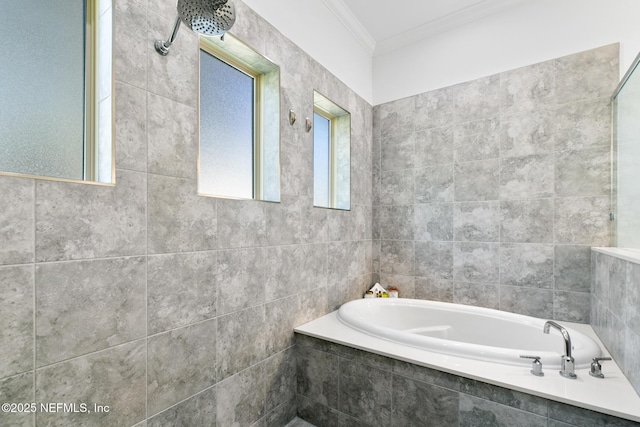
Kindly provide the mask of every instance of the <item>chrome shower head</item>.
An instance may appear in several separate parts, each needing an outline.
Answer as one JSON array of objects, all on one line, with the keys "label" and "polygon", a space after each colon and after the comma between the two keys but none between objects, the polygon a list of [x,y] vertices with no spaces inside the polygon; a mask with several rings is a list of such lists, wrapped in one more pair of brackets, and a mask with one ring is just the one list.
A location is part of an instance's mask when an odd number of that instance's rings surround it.
[{"label": "chrome shower head", "polygon": [[235,8],[231,0],[178,0],[177,7],[178,16],[177,16],[171,36],[168,41],[157,40],[155,43],[155,48],[161,55],[166,56],[169,52],[169,48],[175,40],[181,21],[194,32],[207,36],[224,35],[233,25],[236,19]]}]

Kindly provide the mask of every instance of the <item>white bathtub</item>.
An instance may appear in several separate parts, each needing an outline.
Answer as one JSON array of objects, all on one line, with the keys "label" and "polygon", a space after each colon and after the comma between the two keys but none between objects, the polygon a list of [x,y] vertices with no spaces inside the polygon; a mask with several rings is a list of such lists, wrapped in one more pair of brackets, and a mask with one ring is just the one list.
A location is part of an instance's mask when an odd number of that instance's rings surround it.
[{"label": "white bathtub", "polygon": [[[459,305],[401,298],[397,300],[381,299],[361,299],[347,303],[341,309],[294,328],[296,333],[459,376],[476,380],[583,408],[640,422],[640,398],[614,360],[603,363],[604,380],[589,376],[589,358],[597,355],[610,356],[589,325],[565,322],[559,322],[569,331],[578,363],[576,369],[577,379],[567,379],[559,374],[558,357],[564,353],[564,340],[553,328],[548,336],[542,333],[544,320],[497,311]],[[527,353],[552,359],[543,363],[544,377],[530,375],[530,361],[518,357]],[[489,362],[481,352],[489,349],[504,354]],[[426,321],[430,317],[441,331],[425,331]],[[438,342],[439,348],[423,348],[424,341]],[[416,344],[401,344],[399,336],[406,336]],[[482,349],[480,353],[457,354],[466,347],[464,351]],[[588,346],[596,355],[586,355]],[[380,336],[366,331],[378,329]],[[505,341],[507,345],[506,357],[503,352]],[[450,313],[454,307],[457,314]],[[332,353],[331,346],[325,350]],[[450,339],[441,338],[446,334]]]},{"label": "white bathtub", "polygon": [[[557,329],[551,329],[548,335],[542,332],[545,320],[491,309],[425,300],[401,299],[378,299],[354,300],[343,305],[338,311],[337,316],[339,320],[350,327],[370,335],[394,342],[438,353],[465,358],[509,365],[524,366],[531,365],[532,360],[520,358],[521,355],[540,356],[544,369],[558,369],[564,350],[564,340]],[[589,367],[593,357],[602,357],[602,350],[594,340],[579,331],[566,327],[572,341],[572,355],[577,369]]]}]

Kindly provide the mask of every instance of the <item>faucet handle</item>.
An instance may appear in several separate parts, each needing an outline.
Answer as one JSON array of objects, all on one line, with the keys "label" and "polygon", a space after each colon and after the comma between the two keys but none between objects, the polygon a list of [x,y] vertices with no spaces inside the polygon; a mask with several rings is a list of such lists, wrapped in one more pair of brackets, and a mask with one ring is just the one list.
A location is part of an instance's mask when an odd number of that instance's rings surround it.
[{"label": "faucet handle", "polygon": [[542,364],[540,361],[541,356],[521,355],[520,354],[520,358],[531,359],[533,359],[532,364],[532,368],[530,371],[532,375],[539,376],[544,376],[544,372],[542,372]]},{"label": "faucet handle", "polygon": [[591,368],[589,374],[594,377],[599,378],[604,378],[604,376],[601,371],[601,366],[600,361],[605,361],[612,360],[611,357],[603,357],[599,358],[593,358],[593,362],[591,364]]}]

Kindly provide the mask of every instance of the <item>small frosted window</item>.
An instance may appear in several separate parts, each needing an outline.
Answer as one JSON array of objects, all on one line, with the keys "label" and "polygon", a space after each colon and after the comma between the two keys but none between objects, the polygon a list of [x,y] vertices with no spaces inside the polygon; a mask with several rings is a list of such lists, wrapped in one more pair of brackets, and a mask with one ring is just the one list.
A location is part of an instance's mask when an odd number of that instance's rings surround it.
[{"label": "small frosted window", "polygon": [[3,45],[2,58],[0,62],[0,144],[0,171],[75,179],[84,179],[84,123],[85,33],[85,0],[51,1],[22,0],[0,2],[0,26],[3,30],[3,34],[12,36]]},{"label": "small frosted window", "polygon": [[240,71],[201,49],[200,56],[200,167],[199,193],[219,196],[252,199],[254,195],[254,78]]},{"label": "small frosted window", "polygon": [[314,179],[314,206],[345,210],[350,210],[350,145],[351,125],[349,113],[318,92],[314,91],[314,118],[313,125],[314,155],[313,159]]},{"label": "small frosted window", "polygon": [[331,136],[330,129],[331,121],[317,113],[314,113],[314,145],[313,143],[314,151],[314,205],[323,207],[330,206],[330,136]]}]

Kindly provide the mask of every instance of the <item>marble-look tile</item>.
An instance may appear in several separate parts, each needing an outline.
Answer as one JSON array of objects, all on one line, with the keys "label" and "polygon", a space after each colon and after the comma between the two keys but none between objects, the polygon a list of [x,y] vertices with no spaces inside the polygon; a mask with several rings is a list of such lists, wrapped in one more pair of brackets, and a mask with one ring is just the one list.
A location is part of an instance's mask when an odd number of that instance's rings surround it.
[{"label": "marble-look tile", "polygon": [[535,199],[552,197],[554,194],[554,158],[553,154],[540,154],[521,157],[511,157],[501,159],[500,168],[500,197],[502,200],[509,199]]},{"label": "marble-look tile", "polygon": [[499,157],[500,143],[500,121],[496,118],[492,118],[482,120],[456,124],[453,131],[453,141],[455,160],[458,163],[481,160],[490,159]]},{"label": "marble-look tile", "polygon": [[286,245],[293,244],[299,241],[302,231],[302,223],[303,219],[302,214],[303,204],[308,199],[298,196],[284,195],[280,203],[266,203],[264,207],[266,230],[266,239],[273,245]]},{"label": "marble-look tile", "polygon": [[380,238],[390,240],[414,240],[416,225],[416,216],[414,204],[407,206],[383,206],[379,208],[379,216]]},{"label": "marble-look tile", "polygon": [[525,112],[501,116],[500,153],[502,158],[547,153],[552,152],[554,149],[556,118],[554,112],[551,108],[545,108],[531,112]]},{"label": "marble-look tile", "polygon": [[594,246],[610,246],[609,223],[610,202],[609,197],[593,197],[591,198],[555,198],[554,215],[555,237],[556,243],[567,244],[582,244]]},{"label": "marble-look tile", "polygon": [[640,392],[640,334],[629,327],[625,328],[624,351],[626,358],[625,357],[626,365],[623,367],[625,375],[637,393]]},{"label": "marble-look tile", "polygon": [[212,198],[197,196],[196,191],[196,181],[156,175],[149,175],[148,214],[148,250],[149,254],[184,252],[216,249],[217,237],[216,200]]},{"label": "marble-look tile", "polygon": [[0,304],[3,308],[3,314],[0,318],[0,327],[2,331],[0,335],[0,378],[7,377],[33,369],[34,342],[34,327],[34,274],[32,266],[13,266],[11,267],[0,267]]},{"label": "marble-look tile", "polygon": [[455,122],[464,122],[489,118],[497,116],[499,112],[500,84],[500,79],[499,75],[492,75],[453,86],[454,118]]},{"label": "marble-look tile", "polygon": [[147,56],[149,52],[147,40],[147,3],[134,0],[120,0],[115,3],[113,56],[114,60],[114,79],[143,89],[147,89]]},{"label": "marble-look tile", "polygon": [[404,205],[413,203],[414,195],[414,175],[411,169],[403,170],[385,171],[381,173],[378,200],[377,204],[384,205]]},{"label": "marble-look tile", "polygon": [[549,400],[549,421],[554,420],[564,422],[574,426],[587,427],[600,427],[605,426],[628,427],[638,426],[636,422],[619,418],[605,414]]},{"label": "marble-look tile", "polygon": [[[222,380],[255,364],[265,357],[266,342],[268,338],[265,333],[266,328],[265,321],[265,306],[263,305],[232,313],[217,319],[217,341],[215,370],[217,381]],[[242,337],[241,341],[237,337]]]},{"label": "marble-look tile", "polygon": [[[431,425],[437,420],[438,425],[447,426],[458,425],[459,411],[459,393],[440,387],[396,375],[393,379],[393,409],[390,424],[382,424],[400,427],[415,425]],[[378,414],[378,406],[372,411],[374,415]]]},{"label": "marble-look tile", "polygon": [[460,391],[466,394],[528,412],[546,417],[548,412],[547,407],[547,400],[536,396],[501,387],[496,386],[466,378],[460,378]]},{"label": "marble-look tile", "polygon": [[[2,402],[17,403],[32,402],[34,394],[34,373],[33,371],[7,378],[0,380],[0,395],[2,398]],[[33,413],[12,413],[2,411],[0,414],[0,425],[15,427],[35,427],[35,417]]]},{"label": "marble-look tile", "polygon": [[428,167],[414,170],[415,200],[416,203],[425,203],[452,202],[454,199],[454,170],[453,165],[442,165],[442,166]]},{"label": "marble-look tile", "polygon": [[149,416],[153,415],[215,384],[216,380],[215,368],[217,360],[216,353],[216,344],[221,338],[216,333],[216,324],[220,324],[220,320],[214,319],[158,335],[149,338],[147,344],[147,412]]},{"label": "marble-look tile", "polygon": [[610,150],[609,146],[595,148],[576,151],[568,151],[556,153],[555,172],[555,193],[556,197],[597,196],[608,195],[611,187],[610,178]]},{"label": "marble-look tile", "polygon": [[266,269],[265,250],[261,248],[249,249],[226,250],[218,252],[216,272],[217,292],[217,315],[223,315],[259,304],[264,303],[265,299],[265,273]]},{"label": "marble-look tile", "polygon": [[277,353],[281,352],[288,348],[294,344],[294,337],[293,328],[297,326],[297,320],[300,310],[300,298],[296,295],[280,299],[265,304],[265,321],[264,332],[269,338],[265,343],[265,356],[270,357]]},{"label": "marble-look tile", "polygon": [[415,123],[416,129],[432,128],[450,125],[454,121],[453,112],[453,87],[446,87],[417,95],[415,98]]},{"label": "marble-look tile", "polygon": [[140,171],[144,173],[147,169],[147,93],[142,89],[124,83],[116,82],[115,89],[115,122],[116,164],[119,169]]},{"label": "marble-look tile", "polygon": [[487,202],[467,202],[455,203],[453,207],[453,226],[454,240],[459,241],[470,241],[497,242],[500,238],[500,203],[496,201],[491,201]]},{"label": "marble-look tile", "polygon": [[288,195],[309,196],[313,196],[313,168],[312,143],[307,146],[290,143],[283,140],[280,153],[280,165],[281,169],[280,176],[280,185],[281,195]]},{"label": "marble-look tile", "polygon": [[215,423],[217,413],[216,400],[216,388],[212,387],[150,418],[147,423],[147,427],[163,427],[167,426],[180,427],[209,427]]},{"label": "marble-look tile", "polygon": [[35,402],[85,402],[90,405],[95,403],[109,406],[109,412],[98,413],[94,411],[90,413],[56,412],[52,413],[40,412],[36,414],[37,425],[58,426],[80,425],[91,427],[95,426],[106,427],[117,425],[134,425],[145,418],[145,347],[144,340],[140,340],[40,369],[36,373],[36,385]]},{"label": "marble-look tile", "polygon": [[556,99],[564,103],[586,99],[609,97],[619,82],[619,43],[605,46],[566,56],[555,60]]},{"label": "marble-look tile", "polygon": [[495,309],[499,309],[499,298],[500,296],[499,285],[485,285],[474,283],[470,283],[454,282],[454,287],[453,302],[459,304],[470,305]]},{"label": "marble-look tile", "polygon": [[394,375],[394,392],[395,388],[396,379],[401,376],[416,381],[422,382],[456,391],[460,391],[460,379],[461,377],[441,371],[398,360],[392,359],[392,368]]},{"label": "marble-look tile", "polygon": [[553,291],[546,289],[538,289],[521,287],[505,286],[500,286],[500,309],[502,310],[535,317],[552,319],[554,315],[554,309]]},{"label": "marble-look tile", "polygon": [[454,135],[452,126],[435,128],[416,132],[415,146],[414,167],[423,167],[440,165],[453,163],[453,149]]},{"label": "marble-look tile", "polygon": [[589,293],[581,292],[576,292],[556,291],[554,294],[554,311],[553,318],[556,320],[580,323],[590,323],[591,297]]},{"label": "marble-look tile", "polygon": [[553,288],[554,282],[553,270],[554,264],[554,249],[553,245],[547,244],[500,244],[500,284],[512,286],[520,286],[549,289]]},{"label": "marble-look tile", "polygon": [[499,199],[500,179],[499,173],[500,169],[499,160],[495,159],[486,160],[456,164],[454,173],[455,187],[455,201],[482,201],[495,200]]},{"label": "marble-look tile", "polygon": [[393,286],[397,288],[399,292],[400,298],[416,298],[416,287],[415,283],[418,278],[411,276],[393,275],[383,274],[376,280],[371,281],[371,283],[381,283],[384,288],[387,289]]},{"label": "marble-look tile", "polygon": [[264,361],[263,379],[266,386],[266,412],[270,412],[276,408],[284,402],[293,401],[295,400],[297,382],[296,379],[296,357],[294,348],[291,348]]},{"label": "marble-look tile", "polygon": [[493,284],[497,284],[499,280],[499,269],[500,259],[499,244],[491,243],[465,242],[455,242],[453,245],[453,280],[460,282],[469,282]]},{"label": "marble-look tile", "polygon": [[415,251],[413,242],[399,241],[393,241],[383,240],[381,243],[380,266],[380,272],[389,274],[410,275],[414,275]]},{"label": "marble-look tile", "polygon": [[609,270],[614,258],[605,254],[594,252],[595,257],[596,269],[595,279],[591,293],[603,304],[608,307],[609,305],[610,285],[609,281],[610,277]]},{"label": "marble-look tile", "polygon": [[625,284],[626,288],[627,302],[626,300],[627,310],[627,314],[626,323],[632,332],[640,336],[640,264],[631,263],[628,268],[628,276]]},{"label": "marble-look tile", "polygon": [[[297,396],[297,415],[305,420],[310,422],[314,427],[330,427],[335,426],[342,427],[341,421],[343,417],[349,417],[345,414],[343,414],[334,409],[299,394]],[[345,427],[351,427],[351,424],[346,424]]]},{"label": "marble-look tile", "polygon": [[555,147],[556,151],[579,150],[610,145],[611,133],[611,105],[609,96],[604,98],[581,102],[563,104],[556,107],[555,112]]},{"label": "marble-look tile", "polygon": [[453,254],[453,249],[454,243],[448,242],[415,242],[415,275],[421,277],[431,280],[443,280],[448,281],[453,279],[453,265],[454,261]]},{"label": "marble-look tile", "polygon": [[542,416],[523,411],[493,402],[464,394],[460,394],[460,427],[510,427],[517,426],[540,427],[547,427],[547,418]]},{"label": "marble-look tile", "polygon": [[414,167],[414,162],[416,139],[416,134],[412,132],[410,133],[404,133],[383,138],[381,142],[381,171],[408,169]]},{"label": "marble-look tile", "polygon": [[[301,224],[299,237],[300,243],[319,243],[327,241],[328,227],[328,209],[317,208],[313,206],[313,196],[309,197],[302,197],[301,200],[300,214],[301,218],[300,222]],[[373,219],[372,217],[369,226],[373,227]],[[372,215],[372,211],[370,211],[370,215]]]},{"label": "marble-look tile", "polygon": [[163,56],[157,53],[153,45],[156,39],[166,40],[174,23],[172,14],[160,15],[151,7],[148,14],[147,54],[148,62],[148,90],[153,93],[189,106],[195,109],[198,105],[199,79],[199,40],[197,34],[189,31],[182,31],[171,47],[169,55]]},{"label": "marble-look tile", "polygon": [[[263,56],[267,56],[266,50],[267,40],[277,41],[277,38],[270,39],[264,36],[266,33],[275,33],[273,27],[256,12],[243,2],[234,3],[236,15],[236,21],[233,26],[233,35],[240,39],[244,43]],[[278,37],[283,37],[280,33]]]},{"label": "marble-look tile", "polygon": [[350,242],[337,242],[328,244],[327,265],[327,284],[331,284],[339,281],[349,276],[349,271],[350,255],[351,246]]},{"label": "marble-look tile", "polygon": [[235,248],[261,246],[266,245],[266,224],[265,203],[256,201],[246,200],[238,200],[220,199],[217,204],[218,208],[218,247],[222,249],[227,248]]},{"label": "marble-look tile", "polygon": [[442,203],[438,204],[424,204],[414,205],[414,240],[421,241],[451,241],[453,238],[453,232],[454,216],[452,203]]},{"label": "marble-look tile", "polygon": [[34,180],[1,176],[0,181],[0,192],[3,196],[0,202],[0,239],[3,243],[0,247],[0,265],[19,264],[33,262],[34,258],[34,225],[35,221],[33,207],[35,197]]},{"label": "marble-look tile", "polygon": [[[303,272],[303,265],[307,264],[310,268],[310,273],[326,268],[327,262],[326,245],[298,245],[266,248],[265,259],[261,262],[264,267],[264,277],[260,279],[264,284],[264,297],[267,302],[290,296],[300,292],[305,285],[309,286],[309,283],[301,283]],[[317,280],[316,286],[322,285],[322,278],[314,275],[311,281]],[[256,303],[255,299],[246,295],[240,299],[250,300],[252,305]],[[256,283],[247,287],[247,292],[260,284]],[[345,263],[341,263],[345,272],[347,267]],[[255,271],[256,275],[263,272],[259,269]],[[230,287],[228,292],[234,292],[234,287]],[[324,281],[326,285],[326,275]]]},{"label": "marble-look tile", "polygon": [[384,139],[388,137],[412,132],[414,128],[416,105],[416,101],[415,97],[408,97],[376,106],[377,112],[378,125],[380,129],[380,136]]},{"label": "marble-look tile", "polygon": [[100,186],[49,181],[37,181],[36,188],[36,261],[52,261],[117,256],[137,255],[145,253],[146,226],[145,217],[145,204],[147,197],[147,180],[145,175],[137,172],[118,171],[116,186]]},{"label": "marble-look tile", "polygon": [[554,264],[555,290],[581,292],[590,292],[591,251],[589,246],[575,245],[555,245]]},{"label": "marble-look tile", "polygon": [[36,285],[36,357],[37,366],[42,366],[113,346],[145,336],[145,277],[146,263],[143,257],[40,264],[36,267],[35,279]]},{"label": "marble-look tile", "polygon": [[391,426],[392,414],[392,374],[378,369],[348,360],[342,359],[339,364],[340,381],[339,394],[339,410],[373,426]]},{"label": "marble-look tile", "polygon": [[296,370],[297,394],[307,397],[324,406],[337,409],[339,404],[339,383],[340,379],[339,366],[340,360],[337,355],[307,347],[298,345],[296,348]]},{"label": "marble-look tile", "polygon": [[554,219],[553,215],[554,199],[536,199],[534,200],[514,200],[501,202],[501,242],[528,243],[549,243],[553,242],[554,226]]},{"label": "marble-look tile", "polygon": [[541,105],[548,105],[555,102],[554,61],[548,61],[505,72],[500,74],[500,102],[501,112],[509,114],[516,112],[529,112],[535,109]]},{"label": "marble-look tile", "polygon": [[216,316],[216,252],[191,253],[149,256],[147,267],[147,320],[148,334],[155,334],[212,318]]},{"label": "marble-look tile", "polygon": [[[275,409],[268,413],[251,427],[277,427],[286,426],[293,420],[297,419],[301,421],[297,416],[297,406],[295,396],[291,399],[281,404]],[[302,424],[297,427],[309,427],[309,425]]]},{"label": "marble-look tile", "polygon": [[217,410],[217,426],[248,426],[262,417],[265,411],[266,395],[266,390],[264,380],[264,369],[263,364],[259,364],[248,369],[221,382],[216,385],[217,394],[216,398]]},{"label": "marble-look tile", "polygon": [[614,258],[609,267],[609,310],[624,323],[625,323],[628,317],[627,315],[628,307],[627,288],[626,283],[629,276],[628,268],[631,264],[628,262],[619,258]]},{"label": "marble-look tile", "polygon": [[432,278],[415,277],[415,298],[420,299],[447,302],[453,302],[453,282],[450,281]]},{"label": "marble-look tile", "polygon": [[[196,172],[198,161],[198,120],[196,108],[184,105],[164,97],[149,93],[147,101],[148,109],[148,139],[147,168],[150,173],[188,179],[197,179]],[[200,168],[207,168],[206,164],[201,164]]]}]

